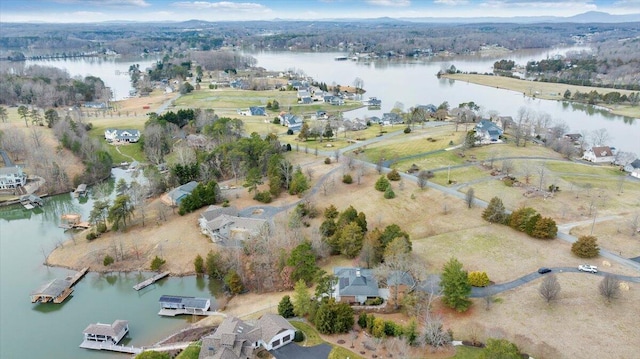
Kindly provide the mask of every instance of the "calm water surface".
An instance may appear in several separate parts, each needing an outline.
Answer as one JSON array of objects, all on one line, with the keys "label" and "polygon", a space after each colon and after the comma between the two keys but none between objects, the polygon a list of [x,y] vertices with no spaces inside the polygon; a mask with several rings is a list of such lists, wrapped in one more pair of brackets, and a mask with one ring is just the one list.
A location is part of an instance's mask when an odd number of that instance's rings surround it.
[{"label": "calm water surface", "polygon": [[[166,294],[211,297],[220,291],[218,287],[209,288],[209,281],[193,277],[169,278],[138,292],[131,287],[141,280],[150,277],[149,273],[133,273],[89,274],[76,285],[72,296],[62,304],[31,304],[29,294],[43,283],[56,278],[63,279],[74,271],[43,266],[44,255],[49,253],[54,247],[68,238],[68,234],[58,227],[60,215],[64,213],[81,213],[86,220],[92,205],[91,199],[82,205],[68,194],[48,198],[43,209],[35,211],[26,211],[20,207],[0,208],[0,358],[96,358],[127,357],[120,354],[110,354],[106,352],[96,352],[78,348],[83,338],[82,332],[88,324],[97,322],[110,323],[117,319],[130,320],[130,334],[126,344],[138,346],[151,345],[187,325],[188,317],[168,318],[157,316],[159,295]],[[130,179],[124,171],[114,170],[115,177]]]}]

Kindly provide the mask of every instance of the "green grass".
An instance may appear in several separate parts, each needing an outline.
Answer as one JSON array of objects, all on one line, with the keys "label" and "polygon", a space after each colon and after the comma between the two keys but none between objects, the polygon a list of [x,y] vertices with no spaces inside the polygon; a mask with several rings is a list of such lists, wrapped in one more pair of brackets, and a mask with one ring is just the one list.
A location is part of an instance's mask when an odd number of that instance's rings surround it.
[{"label": "green grass", "polygon": [[179,354],[175,359],[197,359],[199,356],[201,345],[200,343],[195,343],[190,345]]},{"label": "green grass", "polygon": [[318,331],[310,325],[304,322],[296,321],[289,322],[297,329],[304,333],[305,339],[300,345],[307,346],[314,346],[325,342],[320,338]]},{"label": "green grass", "polygon": [[[419,168],[427,170],[431,169],[444,168],[450,165],[455,165],[465,163],[465,159],[458,156],[456,151],[447,151],[445,152],[437,153],[426,156],[425,157],[413,158],[396,162],[393,167],[396,168],[400,171],[405,171],[409,169],[412,164],[416,164]],[[441,174],[436,174],[437,176]]]},{"label": "green grass", "polygon": [[[302,331],[305,336],[305,340],[299,344],[303,346],[313,346],[324,343],[326,342],[319,336],[319,334],[316,329],[309,324],[304,322],[296,321],[290,321],[291,324],[298,330]],[[333,348],[328,358],[343,359],[348,357],[354,359],[365,359],[343,347],[331,344]]]},{"label": "green grass", "polygon": [[475,166],[465,167],[456,169],[452,169],[448,175],[446,170],[444,171],[440,171],[435,173],[435,177],[430,180],[431,181],[443,185],[448,185],[447,178],[458,183],[465,183],[473,180],[483,178],[491,175],[488,172],[480,169]]},{"label": "green grass", "polygon": [[482,349],[478,348],[474,348],[465,346],[458,346],[454,348],[456,348],[456,352],[455,356],[451,357],[454,359],[479,359],[482,352]]},{"label": "green grass", "polygon": [[[417,132],[408,135],[397,137],[385,143],[367,148],[366,153],[367,158],[371,161],[375,161],[381,157],[389,159],[394,158],[400,158],[404,157],[432,151],[441,150],[450,147],[450,141],[457,145],[462,139],[462,133],[458,133],[451,137],[451,132],[434,134],[433,136],[429,136],[427,132]],[[434,138],[435,142],[427,140],[428,137]]]},{"label": "green grass", "polygon": [[556,172],[570,173],[575,174],[583,174],[603,176],[619,176],[626,174],[614,167],[608,166],[595,166],[575,163],[569,162],[550,162],[545,165],[550,170]]}]

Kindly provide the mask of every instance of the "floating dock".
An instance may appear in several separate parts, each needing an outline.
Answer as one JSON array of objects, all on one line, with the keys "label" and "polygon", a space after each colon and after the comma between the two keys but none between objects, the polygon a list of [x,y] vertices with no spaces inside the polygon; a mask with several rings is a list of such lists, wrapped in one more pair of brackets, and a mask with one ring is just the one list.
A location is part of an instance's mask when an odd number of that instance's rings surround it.
[{"label": "floating dock", "polygon": [[76,274],[65,279],[55,279],[42,285],[42,286],[35,291],[31,293],[31,299],[32,303],[40,302],[41,303],[46,303],[51,302],[55,304],[59,304],[65,301],[68,296],[73,292],[73,286],[88,272],[88,267],[76,273]]},{"label": "floating dock", "polygon": [[25,195],[21,196],[19,201],[20,201],[24,208],[29,210],[38,207],[42,207],[44,203],[44,201],[39,197],[35,195],[31,194],[27,195]]},{"label": "floating dock", "polygon": [[100,342],[88,340],[84,340],[79,347],[81,348],[95,350],[102,350],[118,352],[120,353],[137,354],[141,353],[144,349],[137,347],[120,345],[114,344],[107,342]]},{"label": "floating dock", "polygon": [[90,228],[90,223],[81,221],[81,214],[65,214],[61,216],[61,222],[58,226],[66,230],[75,229],[86,229]]},{"label": "floating dock", "polygon": [[137,290],[138,291],[152,284],[165,277],[169,276],[170,272],[168,271],[156,275],[151,278],[148,279],[133,286],[133,289]]}]

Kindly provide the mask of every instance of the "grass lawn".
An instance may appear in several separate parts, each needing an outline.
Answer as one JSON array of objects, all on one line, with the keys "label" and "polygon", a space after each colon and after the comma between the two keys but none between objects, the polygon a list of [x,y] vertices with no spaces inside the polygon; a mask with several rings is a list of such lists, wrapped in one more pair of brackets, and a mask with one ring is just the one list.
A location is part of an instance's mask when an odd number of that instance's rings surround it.
[{"label": "grass lawn", "polygon": [[201,345],[200,343],[195,343],[190,345],[174,358],[177,359],[197,359],[199,356]]},{"label": "grass lawn", "polygon": [[462,132],[455,133],[448,128],[435,128],[422,130],[420,129],[414,131],[410,134],[396,137],[384,142],[370,146],[366,149],[365,153],[369,161],[374,162],[379,158],[385,158],[389,159],[396,158],[400,158],[432,151],[440,150],[453,146],[449,143],[458,144],[462,141],[463,136]]},{"label": "grass lawn", "polygon": [[[491,76],[475,74],[446,74],[441,77],[457,80],[465,81],[485,86],[497,88],[503,88],[521,93],[538,98],[552,100],[563,100],[563,94],[567,89],[573,93],[577,91],[584,93],[588,93],[595,90],[602,95],[615,91],[621,94],[629,95],[634,91],[595,87],[579,86],[566,84],[529,81],[499,76]],[[611,108],[613,113],[623,115],[634,117],[640,117],[640,108],[622,105],[612,106],[604,104],[598,104],[605,107]]]},{"label": "grass lawn", "polygon": [[429,180],[442,185],[448,185],[447,178],[448,178],[452,181],[459,183],[464,183],[490,176],[490,174],[486,171],[481,169],[476,166],[467,167],[452,169],[448,175],[447,171],[440,171],[435,173],[435,177]]},{"label": "grass lawn", "polygon": [[601,176],[614,176],[614,177],[626,175],[625,173],[619,170],[615,167],[609,166],[597,166],[578,163],[568,162],[550,162],[545,165],[550,170],[556,172],[570,173],[575,174],[585,174]]},{"label": "grass lawn", "polygon": [[[320,336],[316,329],[309,324],[304,322],[294,321],[289,321],[293,326],[304,333],[305,339],[300,345],[305,346],[314,346],[325,342]],[[329,356],[329,358],[344,358],[363,359],[362,357],[354,353],[343,347],[335,345],[328,343],[334,347]]]},{"label": "grass lawn", "polygon": [[465,163],[465,159],[458,156],[456,151],[447,151],[429,155],[424,157],[412,158],[395,162],[393,166],[391,166],[401,171],[407,171],[414,163],[421,169],[427,170],[432,169],[445,168],[450,165],[455,165]]},{"label": "grass lawn", "polygon": [[478,348],[474,348],[465,346],[457,346],[456,348],[455,346],[456,353],[454,357],[451,358],[455,359],[479,359],[482,352],[482,349]]}]

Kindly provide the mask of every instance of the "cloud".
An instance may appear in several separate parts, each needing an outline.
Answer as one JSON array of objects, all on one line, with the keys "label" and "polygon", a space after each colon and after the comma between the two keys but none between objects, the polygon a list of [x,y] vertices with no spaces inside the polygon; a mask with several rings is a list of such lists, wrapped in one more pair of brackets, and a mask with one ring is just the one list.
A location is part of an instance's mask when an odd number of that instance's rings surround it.
[{"label": "cloud", "polygon": [[85,11],[78,11],[72,13],[71,16],[76,19],[79,18],[85,19],[88,18],[99,18],[104,16],[104,13],[99,12]]},{"label": "cloud", "polygon": [[559,0],[561,1],[553,0],[489,0],[479,5],[483,7],[494,8],[504,8],[521,9],[525,8],[532,9],[572,9],[585,11],[588,10],[596,10],[597,6],[593,2],[593,0]]},{"label": "cloud", "polygon": [[85,4],[105,6],[126,6],[143,7],[147,7],[151,5],[145,0],[55,0],[59,3],[72,4]]},{"label": "cloud", "polygon": [[468,4],[470,2],[467,0],[435,0],[434,3],[438,4],[451,6],[464,5]]},{"label": "cloud", "polygon": [[221,11],[240,11],[244,12],[257,11],[261,11],[270,10],[262,4],[254,3],[237,3],[225,1],[218,2],[196,1],[183,1],[179,2],[176,2],[171,5],[184,8],[199,9],[213,9]]},{"label": "cloud", "polygon": [[411,5],[411,1],[409,0],[367,0],[367,3],[377,6],[394,7],[406,7]]}]

